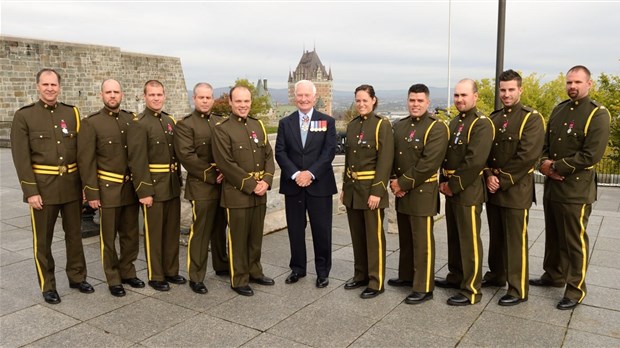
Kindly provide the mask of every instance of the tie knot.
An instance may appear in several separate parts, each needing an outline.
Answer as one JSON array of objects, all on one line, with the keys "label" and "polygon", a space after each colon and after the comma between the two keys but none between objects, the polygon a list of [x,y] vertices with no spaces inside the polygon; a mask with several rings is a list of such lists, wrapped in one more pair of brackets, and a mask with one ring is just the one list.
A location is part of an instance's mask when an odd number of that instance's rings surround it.
[{"label": "tie knot", "polygon": [[303,121],[306,122],[308,122],[309,118],[308,115],[304,115],[303,117]]}]

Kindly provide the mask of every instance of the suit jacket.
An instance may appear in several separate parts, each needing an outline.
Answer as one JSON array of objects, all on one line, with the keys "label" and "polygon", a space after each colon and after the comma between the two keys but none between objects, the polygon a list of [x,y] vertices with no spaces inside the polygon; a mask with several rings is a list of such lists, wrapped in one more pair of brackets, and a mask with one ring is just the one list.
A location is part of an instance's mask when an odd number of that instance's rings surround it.
[{"label": "suit jacket", "polygon": [[[275,149],[275,157],[281,169],[280,184],[280,193],[287,195],[294,195],[305,189],[308,194],[314,196],[330,196],[338,192],[332,165],[335,154],[337,140],[334,118],[314,110],[312,116],[305,146],[302,145],[299,115],[297,111],[280,120],[277,135]],[[309,170],[314,176],[314,181],[306,188],[299,187],[291,177],[295,172]]]},{"label": "suit jacket", "polygon": [[44,204],[62,204],[81,199],[81,185],[77,165],[77,138],[81,123],[78,108],[60,102],[51,107],[40,100],[20,109],[15,113],[11,130],[11,146],[12,156],[23,193],[24,202],[27,202],[27,197],[41,194]]},{"label": "suit jacket", "polygon": [[126,111],[113,112],[104,107],[99,111],[82,120],[82,125],[78,142],[78,166],[82,181],[82,185],[87,201],[100,200],[104,208],[118,207],[137,203],[137,197],[132,183],[130,179],[130,173],[127,156],[127,132],[129,127],[133,122],[135,115]]},{"label": "suit jacket", "polygon": [[554,160],[556,171],[566,178],[562,181],[557,181],[545,178],[544,199],[565,203],[582,204],[590,204],[594,202],[597,194],[596,175],[594,167],[603,157],[609,137],[611,117],[609,111],[602,105],[587,96],[579,100],[568,100],[561,103],[554,108],[549,119],[546,132],[541,163],[547,159]]}]

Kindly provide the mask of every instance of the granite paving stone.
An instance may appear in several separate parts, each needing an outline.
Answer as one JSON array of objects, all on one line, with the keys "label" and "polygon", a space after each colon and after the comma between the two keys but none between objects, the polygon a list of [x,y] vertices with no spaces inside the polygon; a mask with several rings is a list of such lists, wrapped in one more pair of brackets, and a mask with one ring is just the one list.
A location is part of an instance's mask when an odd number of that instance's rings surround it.
[{"label": "granite paving stone", "polygon": [[599,308],[583,305],[579,305],[574,311],[573,316],[569,324],[569,328],[599,334],[616,338],[620,338],[620,311],[612,310],[604,308]]},{"label": "granite paving stone", "polygon": [[596,347],[603,348],[607,347],[611,348],[615,348],[620,347],[620,338],[617,338],[599,335],[583,331],[571,329],[568,329],[565,339],[563,343],[563,347],[568,348]]},{"label": "granite paving stone", "polygon": [[555,307],[560,298],[536,296],[530,293],[528,297],[528,301],[519,304],[515,306],[501,306],[497,304],[498,300],[505,294],[505,291],[499,291],[487,307],[485,311],[526,319],[530,321],[537,321],[558,326],[562,326],[566,327],[571,317],[570,311],[564,311],[556,310]]},{"label": "granite paving stone", "polygon": [[242,347],[247,348],[259,348],[263,347],[278,348],[298,348],[311,347],[301,343],[267,333],[262,333],[243,345]]},{"label": "granite paving stone", "polygon": [[78,324],[80,321],[43,306],[35,305],[1,317],[0,334],[3,347],[18,347],[30,343],[47,336]]},{"label": "granite paving stone", "polygon": [[582,304],[600,308],[605,308],[617,311],[620,311],[620,283],[617,288],[612,288],[602,287],[591,284],[590,283],[587,287],[588,290],[587,295],[584,299]]},{"label": "granite paving stone", "polygon": [[112,347],[127,347],[132,346],[133,342],[85,323],[81,323],[49,336],[45,337],[30,344],[26,347],[40,347],[44,348],[51,347],[99,347],[103,348]]},{"label": "granite paving stone", "polygon": [[455,347],[459,339],[453,338],[449,338],[436,335],[426,332],[417,330],[414,322],[409,323],[408,327],[395,327],[382,322],[378,322],[350,345],[351,348],[358,348],[367,347],[371,348],[380,347]]}]

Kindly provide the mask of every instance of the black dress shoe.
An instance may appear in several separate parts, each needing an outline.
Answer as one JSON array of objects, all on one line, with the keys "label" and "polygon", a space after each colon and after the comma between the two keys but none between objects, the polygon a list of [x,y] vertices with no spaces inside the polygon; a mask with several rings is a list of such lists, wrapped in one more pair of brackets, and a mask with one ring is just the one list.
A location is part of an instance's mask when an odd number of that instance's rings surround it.
[{"label": "black dress shoe", "polygon": [[275,281],[271,278],[264,276],[256,278],[254,278],[250,277],[250,282],[255,283],[262,285],[270,286],[275,284]]},{"label": "black dress shoe", "polygon": [[412,282],[413,281],[403,280],[399,278],[392,278],[387,281],[388,285],[396,287],[406,287],[404,286],[410,287],[413,285]]},{"label": "black dress shoe", "polygon": [[329,281],[327,277],[317,277],[316,283],[316,287],[319,288],[324,288],[328,286],[329,285]]},{"label": "black dress shoe", "polygon": [[70,288],[80,289],[79,290],[80,292],[85,293],[92,293],[95,291],[93,287],[88,282],[84,281],[77,283],[70,283]]},{"label": "black dress shoe", "polygon": [[189,283],[190,288],[196,293],[201,294],[205,294],[209,291],[208,290],[203,282],[194,282],[190,280]]},{"label": "black dress shoe", "polygon": [[405,303],[410,304],[418,304],[424,302],[428,300],[433,299],[433,292],[429,292],[425,293],[421,292],[413,292],[405,298]]},{"label": "black dress shoe", "polygon": [[465,296],[461,294],[458,294],[451,297],[447,300],[447,304],[449,305],[456,306],[464,306],[471,305],[471,301]]},{"label": "black dress shoe", "polygon": [[293,272],[286,278],[285,283],[287,284],[291,284],[295,283],[301,278],[305,277],[307,275],[305,274],[301,274],[294,272]]},{"label": "black dress shoe", "polygon": [[254,293],[250,286],[233,287],[231,286],[232,289],[240,295],[245,296],[253,296],[254,294]]},{"label": "black dress shoe", "polygon": [[218,270],[220,271],[215,271],[215,274],[218,276],[229,276],[230,274],[229,270]]},{"label": "black dress shoe", "polygon": [[136,277],[132,278],[121,279],[122,284],[127,284],[131,286],[133,288],[143,288],[145,287],[145,283],[143,281]]},{"label": "black dress shoe", "polygon": [[543,279],[544,278],[539,278],[537,279],[529,279],[529,284],[534,286],[547,287],[557,287],[559,288],[564,287],[564,283],[555,283],[549,280]]},{"label": "black dress shoe", "polygon": [[369,288],[366,288],[360,295],[361,298],[364,299],[368,299],[373,298],[384,292],[384,289],[378,290],[373,289]]},{"label": "black dress shoe", "polygon": [[351,279],[345,283],[344,288],[345,290],[349,290],[358,288],[363,286],[367,286],[369,283],[369,281],[367,280],[362,280],[358,281]]},{"label": "black dress shoe", "polygon": [[434,280],[435,286],[442,288],[445,288],[460,289],[460,285],[449,282],[445,279],[436,279]]},{"label": "black dress shoe", "polygon": [[164,281],[149,281],[148,284],[154,289],[158,291],[169,291],[170,289],[168,282]]},{"label": "black dress shoe", "polygon": [[519,304],[519,303],[527,301],[527,298],[519,298],[508,294],[501,297],[498,302],[498,305],[503,306],[513,306]]},{"label": "black dress shoe", "polygon": [[56,290],[51,290],[49,291],[43,292],[42,294],[45,301],[46,302],[50,304],[57,304],[61,302],[60,296],[59,295]]},{"label": "black dress shoe", "polygon": [[557,304],[556,308],[562,310],[567,310],[575,308],[579,303],[577,300],[575,300],[567,298],[562,298],[562,300]]},{"label": "black dress shoe", "polygon": [[503,287],[505,286],[505,282],[502,283],[497,281],[493,281],[484,279],[481,282],[481,287]]},{"label": "black dress shoe", "polygon": [[122,297],[126,295],[126,293],[122,285],[112,285],[114,286],[109,286],[109,290],[112,295],[116,297]]},{"label": "black dress shoe", "polygon": [[184,284],[188,281],[183,276],[176,274],[178,275],[170,276],[165,276],[165,280],[170,283],[177,284],[182,285],[180,284]]}]

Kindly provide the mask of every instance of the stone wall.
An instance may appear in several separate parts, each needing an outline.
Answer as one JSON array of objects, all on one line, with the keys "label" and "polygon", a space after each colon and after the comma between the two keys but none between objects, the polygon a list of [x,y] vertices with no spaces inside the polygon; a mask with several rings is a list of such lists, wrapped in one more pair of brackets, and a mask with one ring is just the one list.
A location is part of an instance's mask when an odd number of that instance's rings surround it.
[{"label": "stone wall", "polygon": [[0,64],[2,71],[0,78],[0,129],[0,138],[8,139],[7,128],[12,120],[15,111],[21,107],[38,100],[36,89],[35,75],[42,68],[52,68],[58,71],[62,77],[60,101],[78,106],[83,116],[87,115],[100,109],[102,104],[99,94],[101,82],[108,78],[114,78],[120,81],[125,94],[122,108],[130,111],[139,112],[144,109],[143,86],[148,79],[158,79],[165,85],[167,99],[165,110],[178,118],[191,111],[182,66],[179,58],[123,52],[120,48],[116,47],[49,41],[15,37],[0,36]]}]

